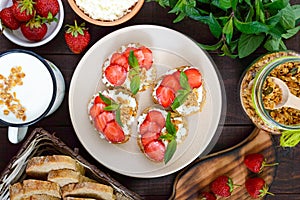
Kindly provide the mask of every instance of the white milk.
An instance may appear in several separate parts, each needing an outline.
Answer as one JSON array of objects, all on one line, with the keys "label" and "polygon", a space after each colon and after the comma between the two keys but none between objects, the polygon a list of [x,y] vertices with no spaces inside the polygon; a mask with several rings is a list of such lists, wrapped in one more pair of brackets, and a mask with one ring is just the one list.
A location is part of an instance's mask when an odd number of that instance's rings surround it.
[{"label": "white milk", "polygon": [[37,58],[33,55],[21,52],[13,52],[0,57],[0,74],[8,78],[11,68],[19,66],[23,67],[22,68],[22,72],[25,73],[25,77],[23,79],[23,85],[18,85],[12,88],[11,92],[16,92],[16,98],[20,100],[21,105],[26,108],[26,120],[17,119],[15,115],[11,111],[9,115],[4,115],[3,110],[8,108],[4,105],[0,105],[0,119],[6,122],[14,124],[23,124],[31,122],[35,120],[45,113],[49,109],[50,103],[53,99],[54,87],[53,81],[50,73],[46,66]]}]

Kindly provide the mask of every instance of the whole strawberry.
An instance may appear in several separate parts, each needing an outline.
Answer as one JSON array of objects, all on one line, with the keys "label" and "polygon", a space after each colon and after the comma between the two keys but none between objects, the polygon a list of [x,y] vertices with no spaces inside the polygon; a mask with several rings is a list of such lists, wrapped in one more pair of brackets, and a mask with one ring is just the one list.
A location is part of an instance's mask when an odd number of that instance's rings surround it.
[{"label": "whole strawberry", "polygon": [[278,165],[278,163],[274,163],[270,164],[266,163],[266,159],[265,158],[262,154],[258,153],[254,153],[246,155],[244,159],[244,163],[249,170],[255,173],[259,173],[262,172],[263,168],[267,166],[271,166]]},{"label": "whole strawberry", "polygon": [[70,49],[73,53],[78,54],[85,50],[85,49],[88,45],[90,41],[90,35],[87,29],[86,27],[85,29],[85,23],[83,23],[79,26],[78,27],[77,22],[75,19],[74,24],[75,25],[66,25],[68,28],[65,33],[65,39],[66,43]]},{"label": "whole strawberry", "polygon": [[15,30],[19,28],[20,26],[20,22],[17,20],[15,18],[12,12],[12,7],[7,7],[9,8],[5,8],[0,11],[0,17],[2,25],[3,25],[8,28],[12,30]]},{"label": "whole strawberry", "polygon": [[59,11],[59,4],[57,0],[36,0],[35,7],[37,14],[41,16],[41,17],[50,18],[55,16]]},{"label": "whole strawberry", "polygon": [[21,31],[25,38],[26,38],[31,41],[41,41],[44,37],[46,35],[48,28],[46,24],[42,22],[43,21],[36,18],[34,18],[27,23],[25,23],[21,24]]},{"label": "whole strawberry", "polygon": [[34,1],[32,0],[20,0],[16,2],[14,2],[12,8],[13,14],[16,19],[21,22],[26,22],[33,18],[35,10],[34,9]]},{"label": "whole strawberry", "polygon": [[226,197],[230,196],[234,189],[235,184],[234,186],[232,179],[229,177],[225,175],[223,175],[218,177],[210,184],[210,188],[212,192],[216,195],[218,195],[222,197]]},{"label": "whole strawberry", "polygon": [[245,183],[245,186],[247,191],[252,198],[259,198],[265,196],[266,194],[275,195],[272,193],[268,192],[268,187],[263,179],[259,177],[255,177],[253,178],[248,178]]},{"label": "whole strawberry", "polygon": [[216,196],[213,194],[209,192],[202,192],[199,197],[198,199],[201,200],[216,200]]}]

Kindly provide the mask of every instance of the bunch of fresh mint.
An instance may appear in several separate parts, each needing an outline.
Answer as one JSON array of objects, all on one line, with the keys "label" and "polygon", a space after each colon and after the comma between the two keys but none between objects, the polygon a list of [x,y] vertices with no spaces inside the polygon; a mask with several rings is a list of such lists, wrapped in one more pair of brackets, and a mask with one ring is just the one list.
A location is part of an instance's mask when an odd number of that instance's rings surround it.
[{"label": "bunch of fresh mint", "polygon": [[179,22],[186,17],[199,21],[208,25],[212,35],[220,41],[213,45],[201,44],[198,45],[207,50],[215,50],[220,49],[223,55],[229,56],[233,58],[237,57],[242,58],[247,56],[254,52],[258,47],[262,46],[269,51],[287,50],[284,40],[292,37],[300,31],[300,26],[297,25],[300,19],[300,5],[291,5],[289,0],[147,0],[157,2],[161,6],[170,8],[169,13],[173,13],[177,16],[173,23]]}]

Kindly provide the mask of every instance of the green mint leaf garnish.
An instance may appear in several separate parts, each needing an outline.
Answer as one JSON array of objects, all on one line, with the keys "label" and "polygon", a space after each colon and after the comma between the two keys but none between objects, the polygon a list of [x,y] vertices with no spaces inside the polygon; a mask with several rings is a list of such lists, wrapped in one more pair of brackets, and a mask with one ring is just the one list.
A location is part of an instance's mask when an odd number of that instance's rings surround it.
[{"label": "green mint leaf garnish", "polygon": [[123,126],[123,124],[122,124],[120,116],[121,116],[121,112],[120,109],[121,105],[110,99],[106,97],[102,94],[99,91],[99,95],[101,99],[106,105],[106,107],[104,107],[104,110],[107,111],[115,111],[116,117],[116,121],[122,128]]},{"label": "green mint leaf garnish", "polygon": [[188,82],[188,79],[185,73],[182,71],[180,74],[180,84],[183,89],[177,91],[177,93],[178,93],[171,106],[172,109],[174,110],[181,106],[186,100],[191,91],[192,91],[190,86]]},{"label": "green mint leaf garnish", "polygon": [[166,118],[166,129],[168,133],[174,136],[176,136],[176,128],[172,122],[171,121],[171,114],[169,111]]},{"label": "green mint leaf garnish", "polygon": [[129,64],[131,67],[131,69],[129,71],[129,76],[131,80],[130,83],[130,88],[131,92],[135,95],[139,91],[140,87],[140,81],[139,72],[140,68],[136,56],[135,56],[133,51],[130,51],[128,59]]},{"label": "green mint leaf garnish", "polygon": [[177,148],[177,141],[175,140],[171,140],[168,144],[165,154],[164,159],[165,164],[167,164],[173,156]]}]

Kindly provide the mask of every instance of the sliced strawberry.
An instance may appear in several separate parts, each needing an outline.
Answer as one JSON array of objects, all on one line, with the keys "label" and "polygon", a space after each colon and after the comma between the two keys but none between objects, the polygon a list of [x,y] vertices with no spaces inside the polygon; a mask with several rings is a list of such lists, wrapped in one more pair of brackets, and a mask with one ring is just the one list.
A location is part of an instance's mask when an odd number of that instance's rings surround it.
[{"label": "sliced strawberry", "polygon": [[147,120],[151,122],[155,122],[161,129],[164,127],[165,127],[165,118],[162,113],[156,110],[152,110],[150,111],[149,111],[147,115],[145,120]]},{"label": "sliced strawberry", "polygon": [[96,104],[100,103],[105,104],[102,100],[99,95],[97,96],[96,96],[94,100],[94,104]]},{"label": "sliced strawberry", "polygon": [[160,86],[159,86],[156,91],[156,96],[158,100],[158,103],[164,107],[165,108],[169,107],[173,102],[175,98],[175,94],[173,90],[168,87]]},{"label": "sliced strawberry", "polygon": [[127,75],[126,69],[121,66],[116,64],[110,64],[105,70],[105,75],[107,79],[111,84],[115,86],[119,86],[123,84],[125,82]]},{"label": "sliced strawberry", "polygon": [[105,107],[106,107],[106,105],[102,103],[97,103],[99,104],[94,104],[90,109],[89,114],[91,115],[92,119],[95,119],[99,114],[103,112]]},{"label": "sliced strawberry", "polygon": [[127,47],[123,54],[123,56],[124,54],[127,59],[128,59],[130,52],[131,51],[133,51],[137,48],[131,47]]},{"label": "sliced strawberry", "polygon": [[141,124],[139,131],[140,134],[142,135],[148,132],[153,133],[160,133],[162,128],[157,124],[157,123],[146,120]]},{"label": "sliced strawberry", "polygon": [[141,142],[143,146],[144,147],[145,147],[151,142],[157,140],[160,136],[160,132],[156,133],[152,132],[147,132],[141,136]]},{"label": "sliced strawberry", "polygon": [[167,87],[173,90],[175,94],[179,89],[181,89],[180,83],[179,79],[177,79],[176,75],[170,74],[169,75],[165,75],[161,83],[162,86]]},{"label": "sliced strawberry", "polygon": [[124,67],[125,70],[128,71],[129,67],[128,59],[124,54],[120,53],[114,53],[111,58],[110,62],[112,63],[110,64],[116,64],[121,66]]},{"label": "sliced strawberry", "polygon": [[152,51],[148,48],[144,47],[146,46],[141,46],[143,47],[140,47],[140,50],[143,52],[144,56],[144,60],[143,60],[141,65],[139,65],[147,70],[149,70],[151,67],[153,63],[153,58]]},{"label": "sliced strawberry", "polygon": [[114,120],[112,121],[106,125],[106,128],[104,130],[104,134],[107,140],[113,143],[120,143],[124,141],[125,139],[125,135],[122,129],[118,123]]},{"label": "sliced strawberry", "polygon": [[191,88],[199,88],[202,84],[202,76],[200,72],[196,69],[195,68],[191,68],[184,71],[184,72],[187,76],[189,84]]},{"label": "sliced strawberry", "polygon": [[159,162],[163,161],[166,149],[164,143],[161,141],[155,140],[149,143],[149,144],[145,146],[144,151],[145,153],[151,160]]},{"label": "sliced strawberry", "polygon": [[95,116],[94,122],[96,129],[101,132],[104,132],[104,130],[109,122],[113,121],[115,118],[114,114],[111,112],[105,111],[103,112],[96,117]]}]

